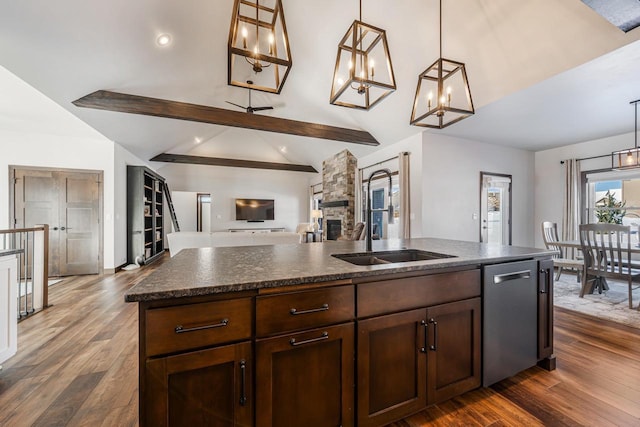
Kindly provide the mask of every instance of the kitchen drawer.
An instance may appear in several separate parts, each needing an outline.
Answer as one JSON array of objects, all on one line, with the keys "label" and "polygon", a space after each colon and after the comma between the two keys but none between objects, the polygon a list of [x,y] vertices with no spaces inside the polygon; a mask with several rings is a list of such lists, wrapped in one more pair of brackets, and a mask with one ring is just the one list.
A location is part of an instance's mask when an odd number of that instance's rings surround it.
[{"label": "kitchen drawer", "polygon": [[265,296],[261,296],[256,299],[256,336],[262,336],[316,327],[350,320],[354,318],[355,309],[354,302],[354,289],[351,285]]},{"label": "kitchen drawer", "polygon": [[145,340],[146,344],[146,356],[164,354],[250,338],[252,331],[252,298],[245,298],[193,304],[147,310],[145,318],[146,328]]},{"label": "kitchen drawer", "polygon": [[357,294],[358,318],[407,310],[466,299],[481,296],[481,278],[479,269],[469,270],[387,280],[367,283],[361,283],[357,285]]}]

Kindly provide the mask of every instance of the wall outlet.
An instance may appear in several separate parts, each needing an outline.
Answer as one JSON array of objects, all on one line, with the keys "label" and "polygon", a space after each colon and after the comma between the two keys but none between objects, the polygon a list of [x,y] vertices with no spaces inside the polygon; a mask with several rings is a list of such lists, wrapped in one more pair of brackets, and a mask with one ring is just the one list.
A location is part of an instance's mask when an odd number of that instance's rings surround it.
[{"label": "wall outlet", "polygon": [[473,213],[472,215],[472,219],[475,220],[479,219],[478,218],[478,214],[477,213]]}]

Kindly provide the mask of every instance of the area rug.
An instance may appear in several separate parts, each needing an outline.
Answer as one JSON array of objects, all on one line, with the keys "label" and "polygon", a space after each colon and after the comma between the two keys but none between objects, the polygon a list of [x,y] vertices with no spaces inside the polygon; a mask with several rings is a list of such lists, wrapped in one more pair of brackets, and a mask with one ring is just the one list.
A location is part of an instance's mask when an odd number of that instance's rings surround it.
[{"label": "area rug", "polygon": [[[554,305],[559,307],[594,316],[640,329],[640,311],[635,309],[640,303],[640,289],[636,289],[632,292],[634,309],[628,309],[628,294],[627,283],[608,279],[609,289],[600,295],[597,291],[593,294],[586,294],[583,299],[579,297],[581,285],[576,279],[575,275],[564,274],[554,283]],[[634,283],[634,287],[639,285]]]}]

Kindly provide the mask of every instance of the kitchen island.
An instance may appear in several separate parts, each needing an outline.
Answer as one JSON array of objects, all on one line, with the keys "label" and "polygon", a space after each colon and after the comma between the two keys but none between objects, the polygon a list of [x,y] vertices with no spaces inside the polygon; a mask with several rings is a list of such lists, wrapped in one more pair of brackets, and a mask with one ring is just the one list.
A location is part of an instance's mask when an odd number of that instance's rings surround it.
[{"label": "kitchen island", "polygon": [[[524,277],[520,262],[527,261],[534,266],[525,272],[536,288],[529,306],[536,310],[531,322],[522,325],[523,330],[533,330],[533,362],[554,369],[552,337],[552,251],[437,239],[375,241],[374,251],[394,251],[406,248],[443,254],[450,257],[418,261],[357,266],[332,255],[364,252],[364,241],[184,250],[126,293],[126,302],[139,302],[140,354],[140,425],[381,426],[482,385],[483,366],[482,335],[490,336],[492,331],[483,331],[483,310],[489,313],[505,308],[484,306],[485,266],[512,263],[518,271],[501,276],[511,279]],[[491,358],[508,358],[518,351],[505,341],[503,354],[491,354]]]}]

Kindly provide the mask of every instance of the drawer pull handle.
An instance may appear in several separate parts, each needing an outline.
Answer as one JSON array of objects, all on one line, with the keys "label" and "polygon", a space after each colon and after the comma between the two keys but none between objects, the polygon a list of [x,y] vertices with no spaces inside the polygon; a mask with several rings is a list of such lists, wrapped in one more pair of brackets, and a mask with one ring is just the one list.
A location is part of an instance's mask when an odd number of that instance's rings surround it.
[{"label": "drawer pull handle", "polygon": [[203,330],[215,328],[224,327],[228,325],[229,321],[226,317],[219,323],[215,324],[189,328],[185,328],[181,325],[176,326],[175,329],[175,333],[180,334],[178,333],[183,333]]},{"label": "drawer pull handle", "polygon": [[297,346],[301,345],[315,342],[327,339],[329,338],[328,332],[324,331],[320,337],[305,340],[297,342],[295,338],[291,338],[290,341],[290,345],[293,346]]},{"label": "drawer pull handle", "polygon": [[531,273],[530,269],[525,271],[522,271],[497,275],[494,276],[494,284],[500,284],[508,281],[522,279],[528,279],[531,277]]},{"label": "drawer pull handle", "polygon": [[293,315],[297,315],[313,313],[318,312],[326,311],[329,309],[329,305],[325,303],[319,308],[298,311],[295,307],[290,309],[290,314]]}]

